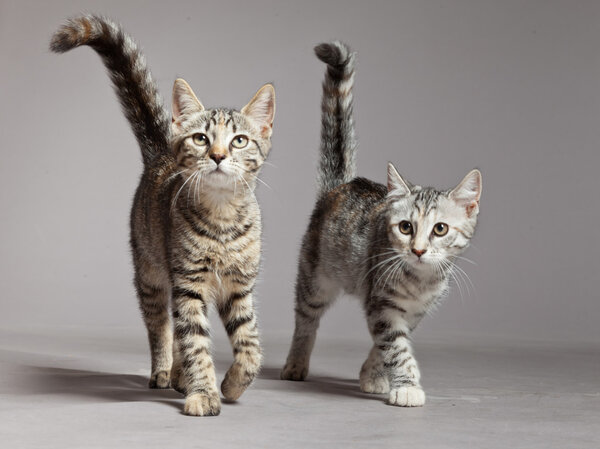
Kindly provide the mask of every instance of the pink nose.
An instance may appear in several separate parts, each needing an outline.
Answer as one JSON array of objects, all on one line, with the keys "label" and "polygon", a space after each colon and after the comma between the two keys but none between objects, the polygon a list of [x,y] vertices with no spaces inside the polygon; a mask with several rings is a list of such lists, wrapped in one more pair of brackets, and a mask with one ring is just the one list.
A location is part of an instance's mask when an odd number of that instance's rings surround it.
[{"label": "pink nose", "polygon": [[219,165],[221,161],[225,159],[227,155],[223,154],[213,153],[214,154],[210,154],[210,158],[215,161],[217,165]]},{"label": "pink nose", "polygon": [[427,250],[426,249],[420,250],[414,249],[413,247],[412,252],[420,258]]}]

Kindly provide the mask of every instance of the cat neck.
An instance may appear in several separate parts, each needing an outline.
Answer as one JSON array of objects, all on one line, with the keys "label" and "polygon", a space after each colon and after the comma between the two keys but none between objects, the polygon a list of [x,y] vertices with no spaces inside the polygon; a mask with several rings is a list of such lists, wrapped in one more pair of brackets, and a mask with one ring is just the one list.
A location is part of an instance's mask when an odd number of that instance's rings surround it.
[{"label": "cat neck", "polygon": [[190,203],[190,207],[203,212],[209,211],[212,216],[217,217],[222,220],[232,220],[239,216],[240,211],[247,208],[249,204],[256,201],[253,192],[246,189],[237,189],[233,190],[222,188],[208,187],[199,191],[193,203]]},{"label": "cat neck", "polygon": [[447,282],[448,276],[448,267],[440,267],[436,268],[433,264],[422,264],[422,266],[416,266],[412,265],[403,267],[402,270],[405,278],[416,281],[425,285],[434,285]]}]

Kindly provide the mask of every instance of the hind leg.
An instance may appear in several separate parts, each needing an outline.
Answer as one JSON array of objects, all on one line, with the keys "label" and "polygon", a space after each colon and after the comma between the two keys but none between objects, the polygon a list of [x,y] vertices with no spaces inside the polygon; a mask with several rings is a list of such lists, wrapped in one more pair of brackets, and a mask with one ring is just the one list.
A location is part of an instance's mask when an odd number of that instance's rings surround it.
[{"label": "hind leg", "polygon": [[137,263],[135,283],[139,300],[140,307],[147,330],[151,356],[151,376],[149,382],[149,388],[169,388],[172,359],[172,329],[169,314],[169,286],[164,275],[148,264]]},{"label": "hind leg", "polygon": [[321,317],[327,308],[338,296],[340,288],[327,279],[307,274],[300,270],[298,276],[296,287],[295,329],[291,346],[285,365],[281,373],[281,379],[287,380],[300,381],[305,379],[308,373],[310,359]]},{"label": "hind leg", "polygon": [[363,364],[360,373],[360,388],[363,392],[376,394],[389,392],[389,382],[386,370],[385,370],[381,351],[375,346],[373,346],[366,361]]}]

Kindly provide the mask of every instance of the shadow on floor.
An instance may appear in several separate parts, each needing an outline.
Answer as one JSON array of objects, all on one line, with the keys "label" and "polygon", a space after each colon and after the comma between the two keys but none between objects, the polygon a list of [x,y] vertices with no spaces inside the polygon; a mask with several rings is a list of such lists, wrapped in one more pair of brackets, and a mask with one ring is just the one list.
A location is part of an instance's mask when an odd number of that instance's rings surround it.
[{"label": "shadow on floor", "polygon": [[[91,400],[103,402],[154,402],[164,404],[182,410],[184,396],[171,389],[160,390],[148,388],[148,377],[139,375],[112,373],[79,369],[71,369],[33,364],[21,365],[8,376],[13,378],[9,380],[11,386],[7,392],[20,395],[55,395],[76,400]],[[280,367],[267,366],[262,369],[258,380],[267,381],[268,385],[260,387],[256,385],[252,388],[263,388],[277,390],[286,390],[295,394],[324,395],[333,395],[367,399],[382,400],[384,396],[367,394],[360,391],[358,379],[348,379],[308,374],[307,381],[295,382],[280,380]],[[230,365],[227,361],[215,360],[218,370],[219,384],[225,370],[219,369]]]},{"label": "shadow on floor", "polygon": [[102,372],[41,366],[21,365],[19,378],[15,381],[17,394],[36,394],[58,395],[80,399],[88,399],[111,402],[157,402],[181,409],[183,396],[173,390],[148,389],[148,379],[144,376],[125,374],[106,373]]},{"label": "shadow on floor", "polygon": [[305,381],[298,382],[281,380],[280,377],[281,368],[277,367],[265,367],[261,370],[260,379],[279,382],[283,386],[279,389],[286,389],[293,390],[299,393],[325,394],[377,400],[381,401],[385,395],[379,395],[363,393],[360,389],[358,379],[350,379],[336,378],[328,376],[311,375],[310,373]]}]

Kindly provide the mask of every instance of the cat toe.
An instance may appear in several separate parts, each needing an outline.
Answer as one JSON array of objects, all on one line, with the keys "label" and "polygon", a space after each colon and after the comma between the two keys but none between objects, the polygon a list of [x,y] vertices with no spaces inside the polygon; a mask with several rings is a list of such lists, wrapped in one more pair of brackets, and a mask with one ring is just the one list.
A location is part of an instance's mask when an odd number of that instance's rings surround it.
[{"label": "cat toe", "polygon": [[286,364],[281,373],[279,377],[283,380],[298,381],[303,381],[307,376],[308,372],[308,368],[303,366],[298,365],[291,363],[292,364]]},{"label": "cat toe", "polygon": [[208,394],[200,393],[195,393],[186,398],[183,413],[189,416],[215,416],[219,415],[221,408],[221,403],[219,395],[215,393]]},{"label": "cat toe", "polygon": [[164,370],[165,371],[160,371],[156,373],[152,374],[148,384],[149,388],[154,389],[165,389],[169,388],[170,384],[170,377],[168,371]]},{"label": "cat toe", "polygon": [[391,390],[389,395],[388,404],[403,407],[414,407],[423,406],[425,403],[425,394],[421,387],[415,386],[403,386],[405,387],[396,388]]}]

